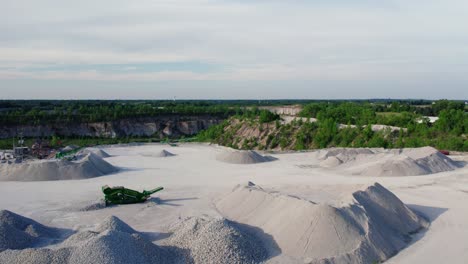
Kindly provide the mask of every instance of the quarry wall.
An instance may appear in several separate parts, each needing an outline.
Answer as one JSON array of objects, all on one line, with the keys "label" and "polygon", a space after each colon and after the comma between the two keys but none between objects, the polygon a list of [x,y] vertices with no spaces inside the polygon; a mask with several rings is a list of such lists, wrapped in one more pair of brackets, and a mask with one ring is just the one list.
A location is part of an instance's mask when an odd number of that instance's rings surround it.
[{"label": "quarry wall", "polygon": [[25,137],[48,137],[53,135],[70,137],[74,136],[97,137],[109,137],[107,138],[134,136],[150,136],[163,138],[168,137],[175,137],[195,135],[200,131],[217,124],[226,119],[222,116],[206,115],[160,115],[160,116],[140,118],[124,119],[114,121],[83,123],[67,123],[19,125],[4,125],[0,124],[0,138],[11,138],[17,136],[20,132]]}]

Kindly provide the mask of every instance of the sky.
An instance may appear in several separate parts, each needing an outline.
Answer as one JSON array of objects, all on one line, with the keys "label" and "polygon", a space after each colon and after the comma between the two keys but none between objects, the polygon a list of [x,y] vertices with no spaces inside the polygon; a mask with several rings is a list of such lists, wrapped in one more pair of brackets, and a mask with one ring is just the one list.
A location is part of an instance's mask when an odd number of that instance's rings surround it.
[{"label": "sky", "polygon": [[137,0],[92,0],[69,1],[57,0],[0,0],[0,99],[280,99],[338,99],[377,98],[468,99],[468,0],[292,0],[288,1],[270,0]]}]

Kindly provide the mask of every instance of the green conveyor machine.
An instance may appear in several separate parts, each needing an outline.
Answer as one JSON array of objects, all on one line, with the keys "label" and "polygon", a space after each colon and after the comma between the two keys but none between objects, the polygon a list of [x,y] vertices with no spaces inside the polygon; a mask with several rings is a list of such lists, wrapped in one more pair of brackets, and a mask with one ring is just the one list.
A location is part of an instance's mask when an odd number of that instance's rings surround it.
[{"label": "green conveyor machine", "polygon": [[146,201],[151,195],[164,189],[163,187],[159,187],[151,190],[141,192],[126,188],[121,186],[110,187],[106,185],[102,187],[102,192],[104,193],[106,205],[113,204],[126,204],[141,203]]}]

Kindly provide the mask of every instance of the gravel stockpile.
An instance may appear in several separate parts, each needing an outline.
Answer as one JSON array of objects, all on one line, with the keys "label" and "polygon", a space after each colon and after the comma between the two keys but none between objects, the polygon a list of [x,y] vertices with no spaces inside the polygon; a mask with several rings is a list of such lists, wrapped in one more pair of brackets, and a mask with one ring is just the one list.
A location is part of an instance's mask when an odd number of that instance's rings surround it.
[{"label": "gravel stockpile", "polygon": [[76,208],[76,210],[74,207],[74,210],[81,211],[91,211],[98,210],[106,208],[106,204],[104,199],[99,199],[92,202],[90,204],[83,207]]},{"label": "gravel stockpile", "polygon": [[22,249],[31,247],[43,240],[51,239],[55,239],[60,236],[57,229],[47,227],[33,220],[16,214],[6,210],[2,210],[0,213],[0,252],[9,249]]},{"label": "gravel stockpile", "polygon": [[[162,242],[163,246],[156,245],[118,218],[111,216],[92,229],[75,233],[59,244],[46,243],[54,233],[53,229],[45,227],[31,220],[7,211],[2,211],[1,216],[2,224],[0,230],[1,243],[3,252],[0,252],[0,263],[31,263],[36,264],[57,263],[80,264],[84,263],[101,264],[115,264],[138,263],[144,264],[159,263],[259,263],[266,259],[268,254],[261,241],[233,222],[223,219],[190,218],[173,226],[171,237]],[[40,240],[44,241],[41,248],[33,248],[34,244]]]},{"label": "gravel stockpile", "polygon": [[75,145],[70,145],[66,146],[59,151],[66,152],[72,151],[79,148],[79,146]]},{"label": "gravel stockpile", "polygon": [[109,216],[106,220],[99,224],[95,230],[93,231],[100,233],[107,231],[115,231],[127,233],[132,234],[137,232],[127,224],[121,220],[117,217],[113,216]]},{"label": "gravel stockpile", "polygon": [[260,154],[255,151],[250,150],[246,151],[242,150],[223,150],[225,151],[221,153],[215,158],[219,161],[235,164],[251,164],[267,162],[277,160],[273,157],[269,156],[264,156]]},{"label": "gravel stockpile", "polygon": [[323,161],[319,163],[322,167],[339,170],[355,175],[374,176],[407,176],[424,175],[454,170],[460,167],[458,163],[431,147],[423,147],[425,148],[405,149],[394,149],[390,150],[378,149],[347,149],[339,148],[320,151],[318,158]]},{"label": "gravel stockpile", "polygon": [[63,248],[58,250],[54,250],[45,248],[36,249],[32,248],[21,250],[8,250],[0,253],[0,263],[3,264],[62,264],[67,263],[68,259],[70,255],[71,249],[67,248]]},{"label": "gravel stockpile", "polygon": [[158,157],[171,157],[176,155],[166,150],[162,150],[159,154]]},{"label": "gravel stockpile", "polygon": [[118,170],[112,165],[93,153],[84,154],[78,161],[58,160],[36,161],[8,164],[0,164],[0,181],[41,181],[64,180],[86,179],[105,175],[117,172]]},{"label": "gravel stockpile", "polygon": [[171,157],[176,155],[166,150],[162,150],[162,151],[156,153],[150,152],[141,153],[142,156],[149,157],[158,157],[156,158],[165,157]]},{"label": "gravel stockpile", "polygon": [[422,147],[424,148],[406,149],[403,150],[402,154],[405,155],[414,160],[423,168],[431,173],[435,173],[454,170],[461,167],[461,164],[453,160],[449,157],[441,153],[437,149],[430,147]]},{"label": "gravel stockpile", "polygon": [[185,249],[187,249],[185,256],[184,263],[210,263],[214,264],[229,263],[259,263],[265,260],[268,254],[261,241],[251,234],[245,231],[237,224],[225,219],[215,219],[195,218],[195,217],[184,220],[172,227],[173,234],[163,243]]},{"label": "gravel stockpile", "polygon": [[105,220],[92,231],[85,231],[74,234],[60,244],[52,246],[49,248],[29,248],[22,250],[7,250],[0,253],[0,263],[21,263],[44,264],[49,263],[88,264],[116,264],[139,263],[145,264],[158,263],[172,263],[178,259],[172,250],[157,246],[116,217],[112,216]]},{"label": "gravel stockpile", "polygon": [[118,231],[107,231],[100,233],[85,242],[80,246],[75,248],[70,255],[68,262],[72,264],[87,263],[111,263],[116,264],[139,263],[145,264],[158,263],[172,263],[175,258],[170,251],[166,250],[155,245],[150,241],[146,239],[139,234],[135,233],[132,234]]},{"label": "gravel stockpile", "polygon": [[118,218],[113,215],[101,223],[97,227],[93,232],[89,232],[79,233],[68,239],[65,243],[70,246],[76,245],[71,252],[68,263],[72,264],[87,263],[113,263],[117,264],[136,263],[172,263],[176,258],[174,254],[170,251],[154,244]]},{"label": "gravel stockpile", "polygon": [[415,160],[405,156],[397,156],[388,159],[384,161],[377,162],[373,164],[369,164],[366,168],[354,170],[356,169],[352,168],[351,170],[354,174],[358,175],[373,176],[402,176],[419,175],[423,175],[435,173],[429,168],[422,166]]},{"label": "gravel stockpile", "polygon": [[102,158],[107,158],[112,156],[103,150],[98,148],[87,148],[79,152],[79,154],[84,154],[93,153],[98,156]]},{"label": "gravel stockpile", "polygon": [[343,159],[347,162],[346,157],[354,157],[360,155],[371,155],[376,153],[371,149],[367,148],[329,148],[331,149],[320,150],[319,153],[319,158],[324,160],[330,157],[343,157],[346,159]]},{"label": "gravel stockpile", "polygon": [[373,185],[356,190],[350,193],[344,193],[339,196],[344,197],[335,203],[340,205],[322,204],[276,192],[269,192],[251,183],[245,186],[239,186],[216,203],[218,210],[229,219],[245,224],[261,228],[264,232],[270,234],[278,245],[283,254],[301,258],[310,263],[372,263],[386,260],[407,245],[410,234],[428,226],[428,223],[413,212],[389,191],[377,183]]},{"label": "gravel stockpile", "polygon": [[343,162],[339,158],[332,156],[327,158],[321,162],[320,161],[320,166],[330,168],[336,167],[342,164]]}]

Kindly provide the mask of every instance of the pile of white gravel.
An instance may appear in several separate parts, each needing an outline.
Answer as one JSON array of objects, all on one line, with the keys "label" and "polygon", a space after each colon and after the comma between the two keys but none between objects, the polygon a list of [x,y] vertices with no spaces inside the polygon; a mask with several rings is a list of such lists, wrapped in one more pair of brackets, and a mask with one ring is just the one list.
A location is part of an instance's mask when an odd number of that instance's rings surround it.
[{"label": "pile of white gravel", "polygon": [[74,161],[62,160],[45,160],[26,161],[22,163],[0,164],[0,181],[42,181],[65,180],[86,179],[105,175],[117,172],[117,168],[110,164],[94,153],[89,153],[84,155],[78,160]]},{"label": "pile of white gravel", "polygon": [[84,211],[82,212],[89,211],[93,211],[102,209],[106,208],[106,204],[105,200],[101,198],[102,199],[99,199],[95,200],[84,206],[76,208],[71,208],[73,212],[74,211]]},{"label": "pile of white gravel", "polygon": [[52,240],[57,239],[60,235],[59,231],[53,228],[47,227],[33,220],[16,214],[7,210],[0,210],[0,252],[9,249],[22,249],[31,247],[45,240]]},{"label": "pile of white gravel", "polygon": [[84,154],[93,153],[98,156],[102,158],[107,158],[112,156],[103,150],[99,148],[87,148],[85,149],[80,151],[78,154]]},{"label": "pile of white gravel", "polygon": [[261,241],[251,234],[235,223],[225,219],[201,218],[194,217],[186,219],[175,225],[169,230],[174,233],[162,243],[185,249],[184,263],[211,263],[215,264],[230,263],[234,264],[249,263],[260,263],[268,258],[268,254]]},{"label": "pile of white gravel", "polygon": [[141,153],[142,156],[149,157],[158,157],[156,158],[165,157],[171,157],[176,155],[172,153],[164,149],[164,150],[161,151],[156,153],[149,152]]},{"label": "pile of white gravel", "polygon": [[235,164],[253,164],[267,162],[276,160],[274,157],[261,155],[255,151],[249,150],[231,150],[227,149],[217,155],[216,159],[223,162]]},{"label": "pile of white gravel", "polygon": [[321,159],[325,159],[329,157],[336,157],[338,156],[343,158],[356,156],[359,155],[371,155],[375,153],[375,149],[363,148],[331,148],[329,149],[321,150],[319,151],[320,155],[319,158]]},{"label": "pile of white gravel", "polygon": [[319,151],[320,166],[327,168],[334,169],[355,175],[374,176],[407,176],[424,175],[454,170],[460,167],[459,163],[453,160],[431,147],[425,147],[421,148],[399,149],[383,150],[385,149],[369,149],[365,148],[359,149],[354,149],[338,148]]},{"label": "pile of white gravel", "polygon": [[89,263],[96,264],[116,264],[139,263],[143,264],[162,263],[174,263],[177,259],[172,250],[157,246],[116,217],[111,217],[103,221],[94,231],[83,231],[73,235],[59,245],[52,245],[47,248],[30,248],[22,250],[7,250],[0,253],[0,263],[19,263],[44,264],[48,263],[75,264]]},{"label": "pile of white gravel", "polygon": [[331,203],[320,203],[276,192],[269,192],[251,183],[244,186],[239,186],[219,200],[216,204],[217,209],[227,218],[241,223],[260,228],[266,233],[272,236],[283,254],[297,258],[309,263],[377,263],[387,259],[406,246],[410,239],[410,235],[429,225],[426,221],[412,211],[387,189],[377,183],[370,186],[364,186],[353,191],[339,195],[340,199]]},{"label": "pile of white gravel", "polygon": [[154,244],[146,237],[138,232],[115,216],[109,217],[91,230],[84,230],[77,232],[65,239],[59,240],[61,233],[55,229],[44,226],[32,220],[8,211],[0,211],[0,263],[11,263],[18,264],[22,263],[41,264],[51,263],[70,264],[90,263],[95,264],[118,264],[137,263],[142,264],[167,263],[260,263],[268,258],[268,254],[261,241],[239,225],[225,219],[199,218],[189,218],[174,225],[171,230],[173,234],[158,245]]},{"label": "pile of white gravel", "polygon": [[[3,210],[0,214],[0,241],[2,248],[0,252],[0,263],[21,263],[44,264],[48,263],[79,264],[83,263],[104,264],[110,263],[115,264],[138,263],[142,264],[163,263],[259,263],[267,259],[268,254],[261,241],[237,224],[225,219],[199,218],[189,218],[174,225],[171,230],[173,234],[158,246],[118,218],[113,216],[109,217],[93,229],[77,232],[58,244],[46,243],[54,229],[48,228],[32,220]],[[41,247],[34,247],[39,240],[43,241]]]},{"label": "pile of white gravel", "polygon": [[79,146],[75,145],[68,145],[61,149],[62,152],[67,152],[72,151],[79,148]]},{"label": "pile of white gravel", "polygon": [[68,260],[71,253],[71,249],[67,248],[63,248],[58,250],[54,250],[47,248],[29,248],[22,250],[9,250],[0,252],[0,263],[11,264],[66,264]]},{"label": "pile of white gravel", "polygon": [[71,241],[76,240],[75,244],[78,244],[71,253],[68,263],[76,264],[81,263],[114,263],[118,264],[135,263],[171,263],[176,259],[172,252],[156,245],[140,234],[116,217],[110,217],[100,224],[95,231],[84,236],[81,234],[70,238]]}]

